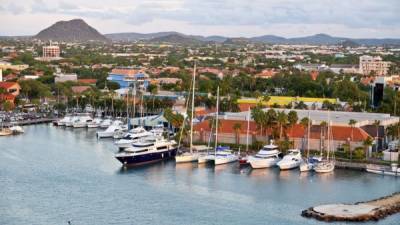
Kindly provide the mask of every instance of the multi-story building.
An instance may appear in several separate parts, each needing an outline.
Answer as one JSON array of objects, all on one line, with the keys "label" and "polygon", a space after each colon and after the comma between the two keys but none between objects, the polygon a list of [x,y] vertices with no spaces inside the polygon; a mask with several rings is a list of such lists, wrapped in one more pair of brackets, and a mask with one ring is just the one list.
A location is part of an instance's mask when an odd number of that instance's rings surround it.
[{"label": "multi-story building", "polygon": [[45,59],[52,58],[56,58],[56,59],[60,57],[60,50],[59,46],[49,45],[51,46],[43,46],[43,58],[47,58]]},{"label": "multi-story building", "polygon": [[55,74],[55,83],[70,81],[77,82],[78,78],[77,80],[77,74],[73,73],[69,74],[65,74],[59,73],[57,74]]},{"label": "multi-story building", "polygon": [[139,88],[146,89],[149,84],[149,77],[143,70],[139,68],[127,67],[119,67],[114,69],[108,74],[107,80],[118,83],[121,89],[122,88],[126,88],[133,85],[130,85],[134,83],[135,83],[137,88]]},{"label": "multi-story building", "polygon": [[388,74],[391,63],[387,61],[383,61],[381,57],[379,56],[374,56],[364,55],[359,57],[359,67],[360,73],[365,75],[369,75],[373,73],[380,76],[386,75]]}]

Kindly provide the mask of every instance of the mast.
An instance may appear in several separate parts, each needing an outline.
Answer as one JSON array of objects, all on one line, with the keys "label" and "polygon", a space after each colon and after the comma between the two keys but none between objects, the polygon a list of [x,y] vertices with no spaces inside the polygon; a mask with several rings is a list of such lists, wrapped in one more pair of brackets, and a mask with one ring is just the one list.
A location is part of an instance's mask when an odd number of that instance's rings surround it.
[{"label": "mast", "polygon": [[135,119],[136,109],[136,82],[134,82],[133,93],[133,102],[134,100],[133,105],[133,116]]},{"label": "mast", "polygon": [[310,151],[309,147],[310,133],[311,124],[310,117],[310,113],[308,110],[308,122],[307,137],[307,160],[309,157],[309,149]]},{"label": "mast", "polygon": [[129,117],[129,86],[128,86],[126,98],[127,98],[126,103],[126,117],[127,121],[128,129],[130,128]]},{"label": "mast", "polygon": [[328,139],[327,154],[327,160],[329,160],[330,150],[330,111],[328,111]]},{"label": "mast", "polygon": [[194,63],[193,80],[193,89],[192,94],[191,111],[191,119],[190,136],[190,153],[193,153],[193,126],[194,108],[194,104],[195,90],[195,86],[196,68],[196,62]]},{"label": "mast", "polygon": [[249,139],[249,135],[250,119],[250,106],[248,109],[247,122],[247,126],[246,141],[246,152],[248,152]]},{"label": "mast", "polygon": [[215,157],[217,152],[218,138],[218,122],[219,106],[219,85],[217,88],[217,97],[216,112],[216,130],[215,145]]}]

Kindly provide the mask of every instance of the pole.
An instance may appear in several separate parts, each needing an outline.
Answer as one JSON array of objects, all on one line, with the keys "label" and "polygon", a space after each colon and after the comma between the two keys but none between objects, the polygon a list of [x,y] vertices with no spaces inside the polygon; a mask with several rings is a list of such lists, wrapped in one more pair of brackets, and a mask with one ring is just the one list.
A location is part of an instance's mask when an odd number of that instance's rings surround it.
[{"label": "pole", "polygon": [[215,158],[216,156],[217,151],[218,139],[218,122],[219,106],[219,85],[217,88],[217,101],[216,108],[217,106],[216,111],[216,130],[215,145]]},{"label": "pole", "polygon": [[193,153],[193,125],[194,111],[194,104],[195,90],[195,86],[196,68],[196,62],[194,63],[193,80],[193,89],[192,94],[191,111],[191,120],[190,137],[190,153]]},{"label": "pole", "polygon": [[249,138],[249,134],[250,120],[250,106],[248,109],[247,121],[247,125],[246,140],[246,153],[248,153]]}]

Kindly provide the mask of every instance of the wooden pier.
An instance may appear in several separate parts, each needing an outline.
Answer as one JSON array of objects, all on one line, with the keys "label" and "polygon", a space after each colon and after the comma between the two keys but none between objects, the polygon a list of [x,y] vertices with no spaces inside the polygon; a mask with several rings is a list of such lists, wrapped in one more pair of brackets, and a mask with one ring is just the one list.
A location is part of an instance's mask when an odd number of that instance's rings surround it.
[{"label": "wooden pier", "polygon": [[6,127],[15,126],[21,126],[37,124],[46,123],[50,123],[57,119],[51,118],[39,118],[41,119],[36,119],[28,120],[18,121],[5,123],[2,125]]},{"label": "wooden pier", "polygon": [[360,202],[353,204],[336,204],[322,205],[310,208],[303,211],[301,215],[308,218],[314,218],[318,220],[329,222],[334,221],[347,221],[356,222],[371,221],[376,221],[384,218],[390,215],[400,212],[400,191],[391,195],[381,198],[373,200],[366,202]]}]

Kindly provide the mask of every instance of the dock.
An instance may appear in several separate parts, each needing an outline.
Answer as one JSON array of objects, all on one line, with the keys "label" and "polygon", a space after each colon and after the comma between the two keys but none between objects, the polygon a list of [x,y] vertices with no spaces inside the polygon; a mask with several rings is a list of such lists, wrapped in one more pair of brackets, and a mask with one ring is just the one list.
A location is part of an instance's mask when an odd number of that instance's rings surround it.
[{"label": "dock", "polygon": [[11,122],[5,123],[2,125],[6,127],[15,126],[21,126],[37,124],[46,123],[50,123],[54,121],[56,119],[52,118],[39,118],[41,119],[36,119],[26,120]]},{"label": "dock", "polygon": [[393,214],[400,212],[400,191],[391,195],[381,198],[365,202],[360,202],[353,204],[332,204],[316,206],[302,211],[301,216],[309,218],[314,218],[321,221],[331,222],[334,221],[362,222],[367,221],[377,221],[386,217]]}]

